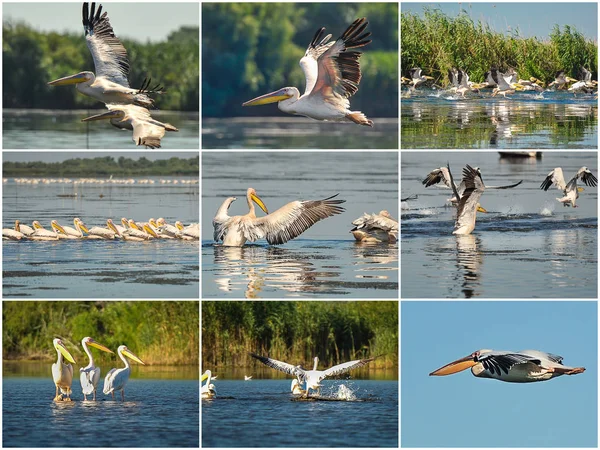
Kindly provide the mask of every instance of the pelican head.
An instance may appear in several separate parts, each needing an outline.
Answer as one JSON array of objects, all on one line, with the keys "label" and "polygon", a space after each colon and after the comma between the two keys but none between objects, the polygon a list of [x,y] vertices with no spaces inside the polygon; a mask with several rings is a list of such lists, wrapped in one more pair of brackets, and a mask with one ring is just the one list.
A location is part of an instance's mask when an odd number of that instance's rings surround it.
[{"label": "pelican head", "polygon": [[277,91],[263,95],[248,101],[242,104],[242,106],[255,106],[278,102],[283,101],[298,95],[298,90],[293,87],[286,87]]},{"label": "pelican head", "polygon": [[483,349],[475,352],[465,357],[461,358],[446,365],[436,370],[429,374],[431,376],[443,376],[457,373],[465,370],[471,367],[473,372],[476,376],[476,371],[475,367],[479,362],[479,356],[490,351],[491,350]]},{"label": "pelican head", "polygon": [[248,199],[253,201],[267,214],[269,214],[268,210],[266,206],[262,200],[257,194],[254,188],[248,188],[247,195]]},{"label": "pelican head", "polygon": [[39,221],[36,220],[32,222],[32,228],[35,229],[43,229],[43,228]]},{"label": "pelican head", "polygon": [[318,357],[315,357],[314,360],[314,365],[313,370],[317,370],[319,360]]},{"label": "pelican head", "polygon": [[53,345],[56,350],[62,354],[65,359],[72,363],[76,363],[73,357],[70,353],[66,348],[61,339],[55,338],[53,341]]},{"label": "pelican head", "polygon": [[95,79],[95,75],[92,72],[86,71],[77,74],[57,79],[48,83],[48,85],[58,86],[84,83]]},{"label": "pelican head", "polygon": [[110,110],[103,113],[88,117],[80,120],[83,122],[92,121],[105,120],[116,119],[120,119],[125,120],[125,115],[123,111],[114,109],[115,110]]},{"label": "pelican head", "polygon": [[58,220],[52,220],[51,223],[51,227],[56,233],[60,233],[59,232],[65,235],[67,234],[63,227],[56,221]]},{"label": "pelican head", "polygon": [[91,346],[108,353],[114,353],[114,352],[103,345],[99,343],[90,337],[86,337],[82,339],[82,345],[85,344],[89,346]]},{"label": "pelican head", "polygon": [[489,212],[485,209],[479,204],[477,204],[477,211],[482,213],[486,213]]},{"label": "pelican head", "polygon": [[74,221],[76,229],[78,227],[86,233],[89,233],[89,230],[82,220],[78,218],[75,218]]},{"label": "pelican head", "polygon": [[117,235],[121,236],[120,235],[120,233],[114,224],[112,220],[113,219],[107,219],[107,227]]},{"label": "pelican head", "polygon": [[128,349],[126,345],[120,345],[117,352],[143,365],[145,365],[145,363],[136,355]]},{"label": "pelican head", "polygon": [[146,223],[144,224],[143,225],[143,230],[150,235],[155,238],[158,238],[158,235],[151,226],[147,223]]}]

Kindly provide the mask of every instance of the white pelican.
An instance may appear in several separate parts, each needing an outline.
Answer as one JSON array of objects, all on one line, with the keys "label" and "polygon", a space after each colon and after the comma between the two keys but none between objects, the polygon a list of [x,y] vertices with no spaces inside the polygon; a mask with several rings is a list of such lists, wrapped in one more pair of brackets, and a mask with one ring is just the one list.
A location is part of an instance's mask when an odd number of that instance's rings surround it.
[{"label": "white pelican", "polygon": [[161,140],[164,136],[166,131],[180,131],[175,127],[168,123],[164,123],[152,118],[148,109],[137,105],[109,104],[105,104],[109,111],[83,119],[82,122],[101,120],[109,120],[112,125],[120,129],[133,130],[132,140],[138,146],[144,145],[147,148],[155,149],[161,147]]},{"label": "white pelican", "polygon": [[[204,399],[213,398],[217,396],[216,387],[211,383],[211,379],[212,374],[210,370],[206,370],[201,378],[201,383],[206,380],[205,384],[201,386],[201,398]],[[217,377],[212,378],[213,379]]]},{"label": "white pelican", "polygon": [[350,231],[358,242],[396,242],[398,234],[398,221],[392,217],[387,210],[383,210],[376,214],[369,214],[365,213],[359,218],[352,222],[355,227]]},{"label": "white pelican", "polygon": [[479,200],[485,189],[486,188],[481,177],[481,172],[468,165],[463,169],[463,181],[465,184],[465,190],[461,196],[458,192],[448,165],[448,173],[450,177],[450,181],[455,197],[459,199],[455,227],[453,234],[462,235],[468,235],[475,229],[476,215],[477,211],[484,212],[488,212],[479,205]]},{"label": "white pelican", "polygon": [[22,224],[21,224],[19,220],[15,220],[15,230],[20,232],[24,234],[25,236],[29,236],[35,232],[35,228],[29,227],[28,225]]},{"label": "white pelican", "polygon": [[321,381],[327,377],[339,375],[363,366],[377,358],[375,357],[351,361],[337,365],[325,370],[317,370],[319,358],[315,356],[313,370],[306,370],[299,366],[294,366],[290,364],[266,357],[261,356],[250,352],[250,355],[264,364],[270,367],[296,377],[300,383],[305,383],[306,389],[306,397],[308,397],[310,389],[315,390],[320,394]]},{"label": "white pelican", "polygon": [[156,222],[157,230],[163,238],[169,237],[172,238],[177,238],[177,234],[181,231],[177,226],[166,223],[165,218],[159,218]]},{"label": "white pelican", "polygon": [[450,90],[456,93],[461,94],[464,99],[466,92],[474,91],[478,91],[479,86],[470,81],[467,73],[462,69],[457,69],[453,67],[452,69],[448,69],[448,77],[450,81],[453,86]]},{"label": "white pelican", "polygon": [[468,356],[448,364],[430,374],[430,376],[440,376],[453,374],[470,368],[474,376],[482,378],[492,378],[500,381],[521,383],[528,382],[545,381],[563,375],[572,375],[585,372],[585,368],[581,367],[574,368],[562,365],[563,357],[535,350],[527,350],[516,352],[488,350],[484,349],[475,352]]},{"label": "white pelican", "polygon": [[100,368],[95,366],[92,354],[88,347],[88,345],[109,353],[114,353],[109,349],[96,341],[90,337],[84,337],[81,342],[85,352],[88,356],[89,360],[88,366],[80,368],[80,380],[85,402],[87,399],[87,395],[93,394],[93,400],[96,401],[96,392],[101,372]]},{"label": "white pelican", "polygon": [[179,221],[176,221],[176,225],[179,231],[176,233],[176,237],[181,239],[188,240],[199,240],[200,234],[199,223],[191,224],[186,227]]},{"label": "white pelican", "polygon": [[568,91],[576,93],[592,93],[594,89],[597,89],[597,81],[591,81],[592,73],[583,66],[580,69],[580,80],[576,82],[568,88]]},{"label": "white pelican", "polygon": [[564,71],[558,71],[555,77],[555,80],[548,84],[548,87],[556,86],[556,89],[561,90],[567,89],[568,85],[568,83],[578,81],[570,77],[566,76]]},{"label": "white pelican", "polygon": [[571,206],[576,207],[576,200],[579,196],[579,191],[584,189],[577,186],[577,181],[580,177],[585,185],[594,187],[597,186],[597,179],[585,165],[579,169],[573,178],[567,183],[565,183],[562,169],[559,167],[554,169],[550,172],[542,183],[540,187],[542,190],[546,191],[553,185],[563,192],[563,198],[556,198],[557,201],[561,202],[565,206]]},{"label": "white pelican", "polygon": [[33,226],[35,230],[34,233],[29,236],[29,239],[35,240],[52,241],[59,240],[59,234],[66,234],[63,228],[55,221],[51,222],[52,231],[43,228],[39,221],[34,221]]},{"label": "white pelican", "polygon": [[[264,238],[272,245],[282,244],[298,236],[320,220],[342,213],[345,209],[337,205],[345,202],[345,200],[332,200],[336,195],[322,200],[300,201],[294,201],[285,205],[270,215],[265,205],[253,188],[249,188],[246,195],[249,208],[249,213],[245,215],[229,217],[223,208],[228,199],[221,206],[213,220],[214,238],[216,242],[222,241],[224,246],[242,247],[247,240],[254,242],[259,239]],[[254,202],[268,215],[257,219],[253,202]]]},{"label": "white pelican", "polygon": [[26,237],[20,230],[19,232],[19,222],[17,219],[14,230],[13,228],[3,228],[2,232],[2,236],[3,240],[20,240]]},{"label": "white pelican", "polygon": [[512,79],[512,74],[510,73],[505,74],[494,68],[489,72],[491,72],[491,76],[497,85],[494,89],[492,93],[492,98],[499,94],[504,96],[505,99],[507,94],[514,94],[516,89],[522,90],[521,86],[514,83]]},{"label": "white pelican", "polygon": [[114,401],[114,391],[121,391],[122,401],[124,401],[124,389],[129,378],[131,369],[128,360],[124,357],[126,356],[139,363],[145,365],[145,364],[141,359],[128,349],[125,345],[118,346],[118,354],[126,366],[120,369],[112,368],[105,377],[103,392],[106,395],[111,394]]},{"label": "white pelican", "polygon": [[74,358],[66,348],[61,340],[57,338],[53,340],[53,345],[56,350],[58,355],[57,362],[52,365],[52,372],[54,383],[56,387],[55,401],[71,401],[70,394],[71,396],[71,387],[73,375],[73,368],[71,364],[65,364],[63,361],[63,356],[68,361],[74,364],[75,362]]},{"label": "white pelican", "polygon": [[412,88],[414,89],[420,84],[425,82],[429,80],[433,80],[434,78],[430,76],[422,75],[422,69],[419,67],[414,67],[416,68],[409,69],[410,83],[408,84],[412,84]]},{"label": "white pelican", "polygon": [[139,242],[153,239],[158,237],[157,233],[150,227],[148,223],[138,225],[130,218],[129,223],[130,227],[122,233],[122,237],[124,240],[133,241]]},{"label": "white pelican", "polygon": [[97,227],[93,227],[88,230],[88,234],[87,239],[106,239],[111,240],[121,236],[120,232],[116,227],[111,219],[107,219],[107,228]]},{"label": "white pelican", "polygon": [[329,42],[332,35],[323,36],[325,28],[321,28],[317,31],[300,63],[306,79],[306,88],[304,93],[301,97],[296,87],[286,87],[272,93],[266,94],[246,102],[242,106],[252,106],[278,102],[278,108],[283,112],[304,116],[318,120],[335,121],[343,121],[348,120],[358,124],[372,127],[374,123],[359,111],[351,111],[348,98],[356,93],[362,76],[360,71],[359,60],[361,52],[348,50],[364,47],[372,41],[365,39],[371,35],[370,31],[363,34],[368,24],[366,17],[354,21],[340,37],[334,42]]},{"label": "white pelican", "polygon": [[[88,233],[88,230],[83,223],[80,218],[76,217],[73,221],[75,228],[73,228],[66,226],[62,227],[65,232],[64,236],[63,234],[59,235],[59,238],[76,239],[83,238],[84,236],[83,232]],[[58,223],[55,220],[54,222]]]},{"label": "white pelican", "polygon": [[94,98],[104,103],[134,104],[150,108],[153,104],[153,99],[146,94],[153,93],[162,93],[159,87],[149,88],[150,80],[146,80],[140,89],[131,89],[128,80],[130,65],[126,49],[115,35],[106,13],[102,14],[102,4],[95,12],[95,4],[93,1],[88,15],[88,4],[84,2],[82,11],[86,42],[94,61],[96,74],[87,71],[52,81],[47,84],[58,86],[76,84],[77,90],[83,94]]}]

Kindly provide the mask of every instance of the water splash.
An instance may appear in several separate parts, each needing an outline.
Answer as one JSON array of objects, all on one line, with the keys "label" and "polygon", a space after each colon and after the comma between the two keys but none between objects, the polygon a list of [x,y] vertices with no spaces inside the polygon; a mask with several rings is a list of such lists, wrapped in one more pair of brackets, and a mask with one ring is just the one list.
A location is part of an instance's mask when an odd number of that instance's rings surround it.
[{"label": "water splash", "polygon": [[341,384],[338,388],[336,395],[337,398],[341,400],[352,401],[356,400],[356,396],[352,390],[347,386],[345,384]]},{"label": "water splash", "polygon": [[554,214],[555,208],[555,204],[549,202],[545,204],[540,208],[539,213],[542,216],[551,216]]}]

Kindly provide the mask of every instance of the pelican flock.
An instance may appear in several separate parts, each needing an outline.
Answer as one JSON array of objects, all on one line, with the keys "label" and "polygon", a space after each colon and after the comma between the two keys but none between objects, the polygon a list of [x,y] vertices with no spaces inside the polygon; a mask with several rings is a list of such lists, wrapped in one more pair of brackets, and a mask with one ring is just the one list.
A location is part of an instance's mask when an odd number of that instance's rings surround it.
[{"label": "pelican flock", "polygon": [[75,85],[78,92],[104,103],[110,111],[84,119],[84,121],[107,119],[116,127],[133,130],[133,140],[136,145],[148,148],[160,148],[161,140],[166,131],[179,131],[174,126],[152,119],[149,110],[155,102],[149,94],[161,94],[165,92],[161,86],[150,87],[152,81],[147,78],[139,89],[130,88],[128,79],[130,68],[130,62],[125,48],[114,32],[106,12],[102,15],[102,5],[97,6],[93,1],[90,8],[84,1],[82,13],[86,43],[93,59],[96,73],[86,71],[49,82],[49,86]]},{"label": "pelican flock", "polygon": [[535,350],[526,350],[517,352],[503,351],[496,351],[484,349],[475,352],[465,357],[452,362],[430,373],[429,376],[444,376],[460,372],[470,368],[473,375],[480,378],[489,378],[501,381],[519,383],[545,381],[564,375],[573,375],[583,373],[586,369],[582,367],[570,367],[562,364],[563,357]]},{"label": "pelican flock", "polygon": [[540,189],[546,191],[553,185],[563,192],[563,198],[556,198],[557,201],[561,203],[566,207],[568,206],[577,207],[576,203],[576,199],[579,198],[579,192],[584,190],[582,188],[577,186],[578,179],[581,179],[585,185],[593,187],[597,186],[597,179],[588,168],[584,166],[579,169],[567,184],[565,181],[562,168],[558,167],[552,170],[541,184]]},{"label": "pelican flock", "polygon": [[358,86],[362,77],[359,62],[361,52],[353,50],[367,45],[372,41],[366,39],[372,34],[365,31],[368,23],[365,17],[354,21],[336,41],[330,42],[331,34],[324,36],[325,27],[317,30],[300,64],[306,79],[305,93],[301,97],[297,87],[285,87],[279,90],[245,102],[242,106],[254,106],[278,102],[278,108],[284,112],[325,121],[350,121],[360,125],[372,127],[374,123],[359,111],[351,111],[348,99],[358,91]]}]

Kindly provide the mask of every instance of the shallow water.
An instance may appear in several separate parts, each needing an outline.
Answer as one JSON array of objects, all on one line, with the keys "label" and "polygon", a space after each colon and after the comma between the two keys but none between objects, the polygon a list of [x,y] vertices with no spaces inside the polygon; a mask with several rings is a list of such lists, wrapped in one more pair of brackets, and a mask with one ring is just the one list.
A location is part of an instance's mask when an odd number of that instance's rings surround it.
[{"label": "shallow water", "polygon": [[[546,192],[539,190],[540,183],[553,168],[562,166],[565,176],[570,178],[580,166],[587,165],[596,175],[597,155],[590,152],[544,153],[541,159],[507,160],[492,152],[469,153],[405,152],[402,156],[402,197],[417,193],[418,199],[402,203],[401,232],[401,293],[403,298],[466,298],[477,297],[500,298],[597,298],[597,267],[597,187],[586,187],[577,201],[578,208],[565,208],[554,199],[561,193],[555,187]],[[450,190],[424,187],[421,183],[426,174],[447,161],[456,175],[466,163],[481,168],[484,182],[488,185],[508,184],[524,179],[523,183],[514,189],[485,191],[480,201],[489,214],[478,213],[475,231],[469,236],[453,236],[455,208],[444,206]]]},{"label": "shallow water", "polygon": [[259,380],[243,381],[215,380],[218,398],[202,401],[202,447],[398,447],[398,381],[356,380],[324,380],[321,395],[333,396],[341,384],[347,385],[358,399],[354,401],[293,401],[290,392],[290,379],[278,380]]},{"label": "shallow water", "polygon": [[466,99],[425,88],[419,88],[413,96],[401,100],[401,145],[403,149],[423,148],[427,149],[448,148],[465,149],[474,148],[515,149],[520,148],[543,149],[554,148],[559,149],[598,148],[598,101],[591,95],[575,95],[565,92],[545,92],[541,95],[534,93],[516,93],[506,98],[491,98],[489,92],[467,95]]}]

